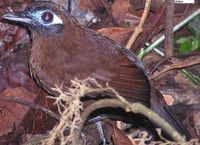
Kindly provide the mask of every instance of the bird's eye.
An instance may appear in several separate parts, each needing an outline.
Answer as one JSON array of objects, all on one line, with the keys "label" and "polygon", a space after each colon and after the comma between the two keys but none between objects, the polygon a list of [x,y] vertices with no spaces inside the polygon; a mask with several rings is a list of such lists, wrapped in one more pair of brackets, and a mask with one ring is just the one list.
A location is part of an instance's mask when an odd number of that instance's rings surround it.
[{"label": "bird's eye", "polygon": [[54,17],[52,13],[50,12],[44,12],[41,17],[42,17],[42,20],[49,23],[53,21],[53,17]]}]

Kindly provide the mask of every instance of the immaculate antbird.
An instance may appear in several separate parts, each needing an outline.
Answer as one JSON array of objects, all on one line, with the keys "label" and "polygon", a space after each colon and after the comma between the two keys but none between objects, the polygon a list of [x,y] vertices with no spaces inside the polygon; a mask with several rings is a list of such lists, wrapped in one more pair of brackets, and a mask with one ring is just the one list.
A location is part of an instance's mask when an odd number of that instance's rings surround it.
[{"label": "immaculate antbird", "polygon": [[23,24],[28,27],[31,32],[32,40],[32,46],[29,63],[31,72],[39,84],[47,91],[52,94],[56,94],[51,88],[55,87],[55,84],[62,86],[65,91],[70,87],[70,81],[76,78],[82,80],[88,78],[95,78],[101,85],[105,86],[107,82],[121,95],[129,101],[134,102],[139,102],[151,108],[158,113],[180,132],[187,135],[187,132],[184,128],[181,123],[176,120],[173,116],[173,114],[164,101],[162,95],[150,85],[148,78],[148,73],[143,64],[132,52],[121,45],[108,38],[103,36],[96,32],[78,25],[76,21],[63,7],[51,2],[38,1],[32,3],[25,11],[13,13],[8,13],[2,16],[5,19]]}]

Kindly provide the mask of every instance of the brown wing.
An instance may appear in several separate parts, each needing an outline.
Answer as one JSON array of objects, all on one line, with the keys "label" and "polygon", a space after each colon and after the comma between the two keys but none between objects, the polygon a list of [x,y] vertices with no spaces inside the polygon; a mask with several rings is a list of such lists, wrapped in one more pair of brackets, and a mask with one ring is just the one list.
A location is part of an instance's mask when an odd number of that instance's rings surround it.
[{"label": "brown wing", "polygon": [[[128,100],[134,102],[140,102],[150,106],[150,84],[145,74],[145,69],[143,63],[139,60],[137,58],[131,51],[129,51],[119,44],[105,37],[100,35],[96,32],[85,29],[79,35],[83,41],[85,47],[78,51],[82,51],[81,55],[85,55],[85,58],[90,58],[90,61],[84,63],[84,60],[81,61],[82,65],[87,64],[86,67],[81,67],[81,71],[90,76],[94,77],[98,80],[104,84],[108,82],[111,87],[112,87],[124,97]],[[88,68],[94,66],[90,69]],[[90,74],[89,71],[87,71],[90,70]]]},{"label": "brown wing", "polygon": [[[140,102],[149,105],[150,103],[150,85],[148,80],[145,74],[142,70],[144,70],[142,65],[139,60],[138,62],[136,56],[129,51],[128,53],[125,48],[121,45],[91,30],[79,27],[76,27],[75,32],[80,32],[73,35],[76,36],[76,39],[71,39],[69,44],[68,42],[68,48],[72,48],[76,55],[71,54],[66,61],[71,63],[66,64],[68,68],[64,69],[69,70],[68,73],[65,71],[65,75],[68,76],[63,78],[69,78],[70,73],[72,77],[73,75],[81,79],[84,79],[88,77],[93,77],[95,78],[104,85],[107,83],[123,96],[130,101],[135,102]],[[77,40],[82,40],[78,44]],[[67,79],[65,82],[69,82]],[[70,56],[72,57],[69,59]]]},{"label": "brown wing", "polygon": [[144,73],[145,72],[140,71],[135,65],[130,62],[127,58],[123,57],[120,61],[118,66],[115,71],[115,76],[110,79],[109,83],[112,87],[116,89],[117,93],[118,92],[129,101],[134,102],[140,102],[145,104],[148,105],[150,104],[150,84],[147,78]]}]

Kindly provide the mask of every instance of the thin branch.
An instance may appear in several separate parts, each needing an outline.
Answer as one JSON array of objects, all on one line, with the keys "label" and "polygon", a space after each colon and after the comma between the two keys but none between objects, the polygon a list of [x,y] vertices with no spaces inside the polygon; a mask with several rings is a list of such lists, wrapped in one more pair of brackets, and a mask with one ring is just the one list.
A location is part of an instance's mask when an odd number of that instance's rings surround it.
[{"label": "thin branch", "polygon": [[33,102],[23,100],[18,98],[19,97],[11,96],[1,96],[0,94],[0,99],[1,101],[5,101],[19,104],[29,107],[36,110],[39,110],[47,114],[53,118],[57,120],[60,120],[60,115],[55,113],[48,109],[39,105],[32,103]]},{"label": "thin branch", "polygon": [[178,69],[187,67],[195,65],[200,64],[200,58],[198,57],[190,57],[185,60],[178,59],[173,57],[174,58],[169,59],[171,60],[168,59],[172,64],[166,66],[159,72],[155,72],[152,76],[151,74],[150,79],[154,79],[159,76],[167,72],[168,71],[175,69]]},{"label": "thin branch", "polygon": [[143,115],[147,117],[150,121],[154,122],[154,123],[162,128],[164,132],[165,132],[169,135],[176,141],[180,142],[185,140],[183,136],[182,136],[167,122],[156,113],[150,110],[150,109],[143,105],[139,103],[135,103],[131,104],[126,101],[121,100],[117,99],[105,99],[103,100],[97,101],[95,102],[85,109],[81,116],[82,120],[83,121],[76,125],[78,126],[77,127],[75,131],[74,129],[73,136],[73,145],[79,145],[80,143],[80,137],[81,131],[84,125],[84,124],[91,113],[98,109],[103,108],[111,107],[114,108],[121,108],[127,111],[128,112],[138,113]]},{"label": "thin branch", "polygon": [[194,84],[199,85],[200,85],[200,80],[199,76],[198,76],[191,72],[185,69],[181,69],[181,72],[189,78]]},{"label": "thin branch", "polygon": [[165,25],[165,38],[166,36],[165,43],[165,56],[168,57],[172,57],[174,53],[174,49],[173,36],[174,38],[173,30],[174,14],[174,2],[175,4],[174,0],[167,0],[165,1],[166,5],[166,7],[165,14],[166,12]]},{"label": "thin branch", "polygon": [[143,32],[143,26],[146,19],[149,13],[150,8],[151,4],[151,0],[146,0],[145,6],[142,16],[138,25],[135,29],[128,42],[126,46],[126,48],[130,49],[138,36],[139,36],[139,34]]}]

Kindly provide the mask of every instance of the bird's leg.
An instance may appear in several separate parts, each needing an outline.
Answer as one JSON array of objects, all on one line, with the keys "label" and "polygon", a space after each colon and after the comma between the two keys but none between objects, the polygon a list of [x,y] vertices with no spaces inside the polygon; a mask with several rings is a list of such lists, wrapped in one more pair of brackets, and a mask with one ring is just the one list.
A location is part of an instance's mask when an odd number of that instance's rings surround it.
[{"label": "bird's leg", "polygon": [[83,145],[87,145],[87,140],[83,132],[81,132],[81,137],[83,141]]},{"label": "bird's leg", "polygon": [[102,121],[99,121],[95,123],[97,127],[98,132],[100,137],[101,142],[102,140],[102,145],[106,145],[106,141],[103,129],[101,122]]},{"label": "bird's leg", "polygon": [[101,121],[102,120],[109,118],[107,116],[103,114],[103,115],[98,116],[88,120],[86,123],[87,124],[95,123],[97,127],[98,132],[100,137],[101,142],[102,140],[102,145],[106,145],[106,140],[102,126]]}]

